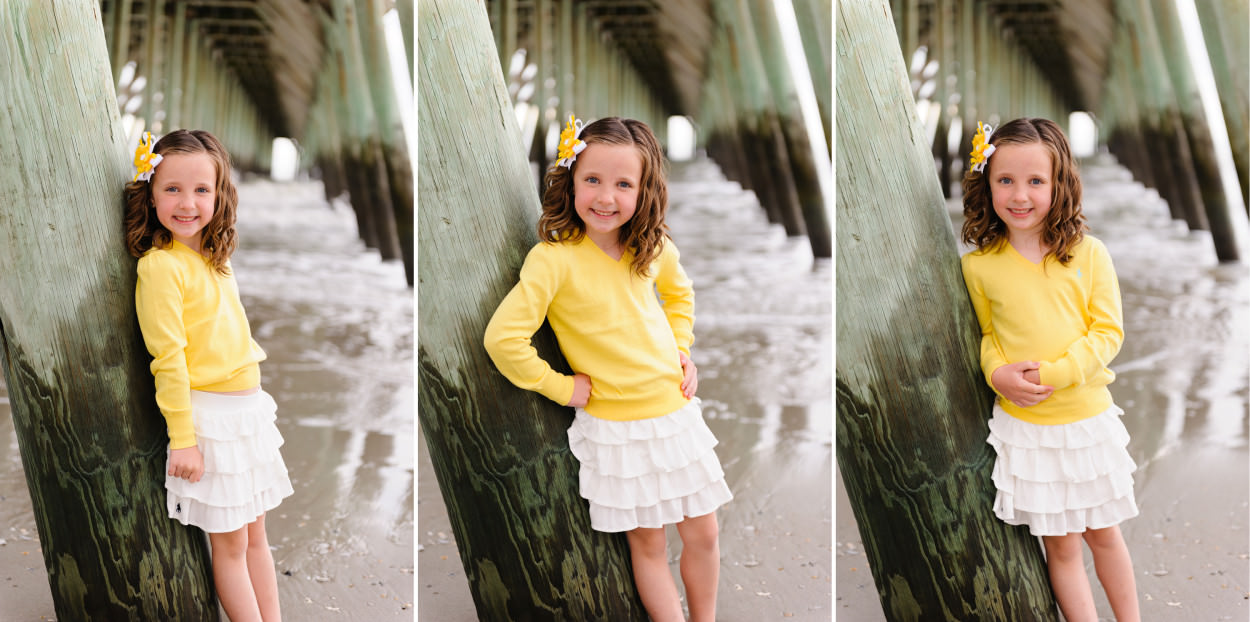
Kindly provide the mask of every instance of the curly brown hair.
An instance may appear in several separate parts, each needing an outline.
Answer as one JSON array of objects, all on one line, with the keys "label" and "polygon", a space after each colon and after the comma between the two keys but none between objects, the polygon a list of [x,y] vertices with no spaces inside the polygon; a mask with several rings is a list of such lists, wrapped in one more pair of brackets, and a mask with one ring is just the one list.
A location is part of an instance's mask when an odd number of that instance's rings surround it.
[{"label": "curly brown hair", "polygon": [[[616,117],[607,117],[586,125],[579,138],[587,144],[632,145],[636,147],[643,162],[635,213],[618,231],[621,246],[635,253],[630,267],[639,277],[645,277],[652,262],[658,257],[668,230],[665,220],[668,207],[665,164],[662,148],[650,128],[641,121]],[[585,224],[576,212],[574,197],[574,176],[579,163],[575,160],[570,168],[553,165],[546,173],[538,235],[541,240],[552,243],[568,240],[579,241],[585,233]]]},{"label": "curly brown hair", "polygon": [[[216,179],[214,212],[211,220],[201,231],[201,246],[210,265],[220,274],[229,274],[227,262],[237,245],[237,234],[235,228],[238,198],[236,189],[230,177],[231,157],[215,136],[205,130],[176,130],[162,137],[154,146],[153,152],[165,156],[171,155],[206,153],[214,162],[217,173]],[[158,221],[153,196],[152,181],[133,181],[125,187],[125,239],[128,250],[134,257],[139,257],[152,248],[166,248],[172,243],[172,234]]]},{"label": "curly brown hair", "polygon": [[[1041,118],[1020,118],[1006,123],[991,134],[989,144],[997,146],[1041,143],[1050,154],[1052,163],[1052,205],[1043,223],[1041,241],[1049,250],[1048,255],[1066,266],[1072,257],[1072,248],[1083,239],[1084,232],[1088,230],[1081,208],[1082,186],[1078,171],[1066,137],[1060,127],[1052,121]],[[985,172],[966,171],[962,181],[964,222],[961,232],[963,242],[974,246],[979,250],[994,250],[1008,240],[1007,226],[994,211],[990,183],[994,159],[989,157]]]}]

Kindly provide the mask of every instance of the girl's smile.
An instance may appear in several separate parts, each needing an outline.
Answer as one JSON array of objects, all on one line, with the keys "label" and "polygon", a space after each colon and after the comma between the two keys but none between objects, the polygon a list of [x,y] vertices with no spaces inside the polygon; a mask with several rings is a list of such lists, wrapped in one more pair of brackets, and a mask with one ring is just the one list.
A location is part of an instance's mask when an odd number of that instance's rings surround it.
[{"label": "girl's smile", "polygon": [[153,197],[158,220],[171,234],[173,239],[198,252],[202,252],[201,245],[202,229],[212,221],[215,209],[217,171],[213,160],[207,153],[167,154],[157,167],[151,180]]},{"label": "girl's smile", "polygon": [[638,190],[642,172],[642,159],[635,145],[617,145],[601,143],[591,143],[579,154],[574,173],[574,203],[575,211],[585,224],[587,236],[606,252],[619,258],[619,229],[633,217],[637,206]]}]

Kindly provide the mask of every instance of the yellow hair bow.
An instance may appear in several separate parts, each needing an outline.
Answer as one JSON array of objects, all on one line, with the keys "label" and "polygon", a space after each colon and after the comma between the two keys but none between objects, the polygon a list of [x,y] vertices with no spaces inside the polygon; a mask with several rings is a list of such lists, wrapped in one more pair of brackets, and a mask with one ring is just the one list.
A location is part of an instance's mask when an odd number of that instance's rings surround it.
[{"label": "yellow hair bow", "polygon": [[565,128],[561,133],[557,155],[559,159],[556,164],[570,169],[578,154],[586,148],[586,143],[578,139],[584,127],[584,122],[577,119],[571,114]]},{"label": "yellow hair bow", "polygon": [[989,138],[994,130],[992,126],[978,122],[978,130],[973,139],[973,149],[970,153],[971,157],[970,162],[970,172],[983,172],[987,163],[988,159],[996,149],[996,147],[988,143]]},{"label": "yellow hair bow", "polygon": [[132,181],[150,181],[156,166],[162,161],[163,155],[152,153],[152,148],[155,142],[150,132],[145,131],[135,152],[134,163],[137,172]]}]

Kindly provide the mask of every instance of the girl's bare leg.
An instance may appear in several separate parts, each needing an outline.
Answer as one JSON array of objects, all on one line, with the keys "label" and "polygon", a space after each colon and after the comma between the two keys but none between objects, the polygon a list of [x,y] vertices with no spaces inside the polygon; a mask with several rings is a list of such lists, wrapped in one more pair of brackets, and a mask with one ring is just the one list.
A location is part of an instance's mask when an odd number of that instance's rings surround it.
[{"label": "girl's bare leg", "polygon": [[666,540],[664,528],[637,528],[626,533],[629,544],[635,581],[640,597],[653,622],[685,622],[677,590],[668,566]]},{"label": "girl's bare leg", "polygon": [[1043,536],[1049,574],[1056,599],[1067,622],[1097,622],[1097,615],[1091,590],[1084,566],[1082,541],[1080,533],[1070,533],[1063,536]]},{"label": "girl's bare leg", "polygon": [[261,617],[264,622],[280,622],[281,617],[276,579],[276,572],[265,529],[265,516],[263,514],[247,526],[248,541],[247,546],[246,561],[251,582]]},{"label": "girl's bare leg", "polygon": [[718,538],[718,524],[714,512],[702,516],[687,518],[676,525],[683,544],[680,567],[690,613],[690,622],[714,622],[716,615],[716,603],[720,560]]},{"label": "girl's bare leg", "polygon": [[263,622],[248,569],[247,557],[248,545],[248,532],[246,526],[232,532],[209,534],[211,547],[213,573],[216,590],[222,606],[231,622]]},{"label": "girl's bare leg", "polygon": [[1130,555],[1118,526],[1113,526],[1108,528],[1086,531],[1084,537],[1092,553],[1096,571],[1114,613],[1117,622],[1140,622],[1139,605]]}]

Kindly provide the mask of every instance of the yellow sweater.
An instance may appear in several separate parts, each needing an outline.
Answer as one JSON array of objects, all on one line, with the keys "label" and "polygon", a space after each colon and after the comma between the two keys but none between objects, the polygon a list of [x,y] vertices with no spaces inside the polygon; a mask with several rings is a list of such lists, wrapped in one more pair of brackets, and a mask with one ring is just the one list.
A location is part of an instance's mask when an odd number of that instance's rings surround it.
[{"label": "yellow sweater", "polygon": [[585,235],[579,242],[539,243],[527,255],[518,282],[500,304],[487,327],[484,340],[487,351],[502,374],[519,387],[536,391],[562,405],[569,403],[574,389],[573,377],[554,371],[531,345],[531,338],[546,317],[572,370],[590,376],[592,389],[585,411],[591,415],[608,420],[637,420],[667,415],[688,403],[679,388],[683,377],[678,351],[688,354],[693,341],[694,301],[692,284],[679,263],[679,252],[668,238],[647,279],[639,278],[629,266],[634,254],[627,252],[615,262]]},{"label": "yellow sweater", "polygon": [[1073,250],[1073,258],[1067,267],[1048,257],[1041,265],[1031,263],[1005,241],[999,248],[972,252],[962,258],[963,275],[981,328],[981,363],[987,382],[994,370],[1003,365],[1028,360],[1039,361],[1041,383],[1056,388],[1052,396],[1032,407],[1019,407],[1000,395],[999,403],[1009,414],[1032,423],[1049,425],[1069,423],[1099,414],[1113,403],[1107,386],[1116,376],[1107,366],[1119,351],[1123,338],[1121,296],[1111,257],[1102,242],[1086,234]]},{"label": "yellow sweater", "polygon": [[167,249],[150,249],[137,262],[136,311],[146,346],[153,359],[151,366],[156,386],[156,401],[167,422],[171,450],[197,445],[190,406],[190,390],[228,392],[253,388],[260,384],[259,362],[267,356],[252,337],[232,272],[225,276],[218,274],[201,255],[175,240]]}]

